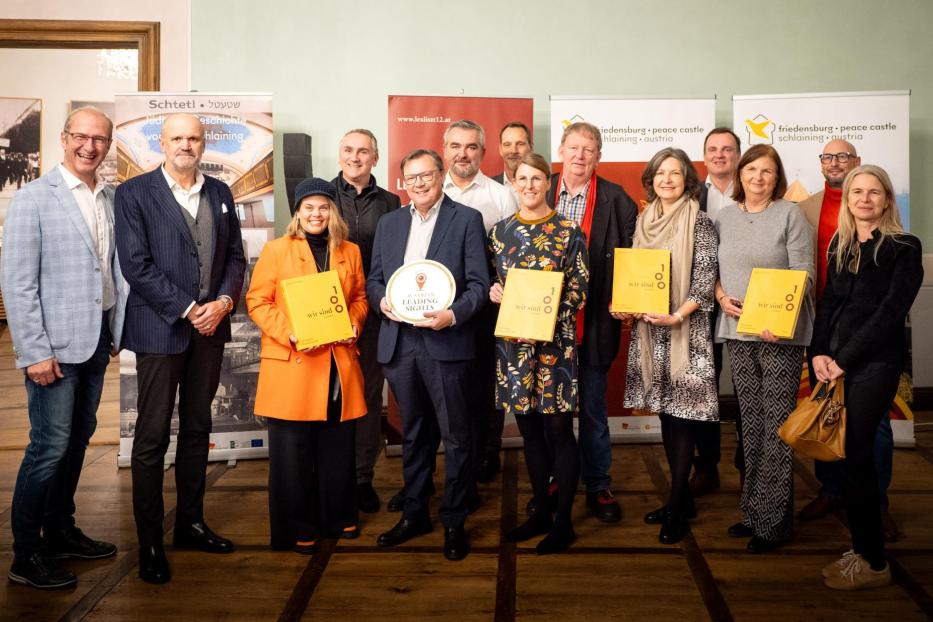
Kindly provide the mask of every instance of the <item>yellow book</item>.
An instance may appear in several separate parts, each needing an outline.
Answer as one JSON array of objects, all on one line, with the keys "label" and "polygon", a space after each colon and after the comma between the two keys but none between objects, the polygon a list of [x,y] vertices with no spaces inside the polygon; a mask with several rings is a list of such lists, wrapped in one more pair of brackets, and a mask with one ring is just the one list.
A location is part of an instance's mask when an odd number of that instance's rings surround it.
[{"label": "yellow book", "polygon": [[324,272],[286,279],[280,282],[288,315],[297,340],[296,347],[301,350],[347,339],[353,337],[353,331],[337,271],[331,270]]},{"label": "yellow book", "polygon": [[738,333],[760,335],[763,330],[768,329],[777,337],[788,339],[793,338],[805,290],[808,272],[799,270],[753,268],[738,324],[736,329]]},{"label": "yellow book", "polygon": [[625,313],[645,313],[668,314],[670,307],[670,251],[665,249],[616,248],[614,258],[613,285],[611,304],[611,311]]},{"label": "yellow book", "polygon": [[496,324],[495,333],[496,337],[517,338],[546,342],[553,341],[564,276],[563,272],[510,268],[508,273]]}]

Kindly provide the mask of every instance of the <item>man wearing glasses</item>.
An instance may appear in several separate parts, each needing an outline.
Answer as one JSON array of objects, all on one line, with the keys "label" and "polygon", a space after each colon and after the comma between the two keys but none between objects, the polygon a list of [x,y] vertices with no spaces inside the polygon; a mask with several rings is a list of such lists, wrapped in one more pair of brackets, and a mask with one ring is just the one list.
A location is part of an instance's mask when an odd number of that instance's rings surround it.
[{"label": "man wearing glasses", "polygon": [[[403,469],[405,501],[400,522],[377,538],[379,546],[395,546],[432,530],[429,512],[429,492],[438,430],[445,447],[445,491],[439,514],[445,529],[444,554],[449,561],[463,559],[470,551],[463,526],[468,512],[468,497],[475,484],[472,470],[471,427],[468,406],[468,377],[476,351],[476,315],[485,303],[489,286],[489,270],[486,258],[486,236],[481,213],[452,200],[443,193],[444,167],[440,156],[432,150],[417,149],[402,159],[401,172],[412,203],[383,216],[378,223],[374,240],[371,270],[367,279],[367,296],[374,313],[381,319],[377,356],[399,405],[403,427]],[[440,263],[450,271],[455,283],[455,298],[448,309],[424,312],[426,320],[413,324],[400,321],[386,299],[386,285],[397,269],[408,262],[429,259]]]},{"label": "man wearing glasses", "polygon": [[[862,164],[853,144],[843,140],[833,140],[826,144],[819,157],[822,173],[825,179],[824,190],[809,197],[799,204],[814,231],[815,237],[817,276],[816,301],[821,298],[826,281],[827,261],[827,250],[837,227],[838,216],[841,204],[843,183],[848,173]],[[892,542],[898,538],[898,527],[888,511],[887,490],[890,484],[893,453],[893,435],[889,417],[883,417],[878,428],[874,450],[882,503],[882,528],[887,541]],[[818,519],[841,507],[841,489],[838,472],[838,463],[815,462],[815,473],[821,484],[820,494],[800,511],[799,518],[806,521]]]},{"label": "man wearing glasses", "polygon": [[31,431],[13,493],[11,520],[14,555],[8,578],[16,583],[44,589],[65,588],[76,584],[76,576],[53,561],[62,558],[97,559],[116,555],[116,546],[89,538],[75,525],[75,494],[88,442],[93,433],[109,356],[119,350],[127,291],[115,253],[113,226],[113,189],[98,181],[96,173],[111,145],[112,123],[102,112],[84,107],[69,114],[60,137],[65,157],[60,165],[15,193],[5,223],[0,280],[18,369],[23,369]]}]

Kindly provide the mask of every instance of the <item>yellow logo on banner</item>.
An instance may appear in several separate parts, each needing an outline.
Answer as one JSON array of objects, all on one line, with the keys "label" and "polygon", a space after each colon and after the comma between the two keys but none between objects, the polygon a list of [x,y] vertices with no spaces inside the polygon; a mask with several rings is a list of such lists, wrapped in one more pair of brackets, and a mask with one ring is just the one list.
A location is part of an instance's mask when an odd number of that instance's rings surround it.
[{"label": "yellow logo on banner", "polygon": [[745,122],[748,134],[748,141],[750,145],[763,144],[773,144],[773,132],[775,128],[775,124],[766,116],[759,114],[752,119],[746,119]]}]

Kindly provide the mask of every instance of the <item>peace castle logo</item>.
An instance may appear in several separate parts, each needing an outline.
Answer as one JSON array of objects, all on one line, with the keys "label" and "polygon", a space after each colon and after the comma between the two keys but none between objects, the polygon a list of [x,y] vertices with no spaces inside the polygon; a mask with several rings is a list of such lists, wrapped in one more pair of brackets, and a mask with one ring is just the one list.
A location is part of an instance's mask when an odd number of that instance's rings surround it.
[{"label": "peace castle logo", "polygon": [[585,120],[581,115],[575,114],[570,119],[560,120],[565,130],[569,126],[574,123],[580,122]]},{"label": "peace castle logo", "polygon": [[763,144],[773,145],[773,135],[776,125],[767,117],[758,113],[753,119],[745,119],[745,123],[748,139],[748,144],[752,145]]}]

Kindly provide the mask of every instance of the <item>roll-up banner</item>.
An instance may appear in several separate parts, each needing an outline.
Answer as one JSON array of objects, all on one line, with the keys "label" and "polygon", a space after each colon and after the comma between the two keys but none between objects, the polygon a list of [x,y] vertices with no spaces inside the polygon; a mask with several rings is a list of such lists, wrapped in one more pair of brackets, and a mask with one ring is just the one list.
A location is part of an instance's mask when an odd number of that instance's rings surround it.
[{"label": "roll-up banner", "polygon": [[[417,148],[433,149],[443,157],[443,133],[451,122],[468,119],[483,127],[485,136],[485,153],[481,165],[482,172],[490,177],[503,173],[503,162],[498,150],[499,132],[507,123],[518,121],[533,131],[533,98],[434,96],[389,95],[388,100],[388,148],[389,158],[387,187],[401,198],[403,205],[409,201],[402,179],[400,164],[405,155]],[[391,396],[388,401],[386,434],[389,452],[394,455],[400,451],[401,435],[401,421],[397,406]],[[520,436],[513,416],[506,417],[503,438],[505,447],[520,446]]]},{"label": "roll-up banner", "polygon": [[[230,186],[240,220],[244,248],[248,264],[243,294],[248,288],[253,268],[265,243],[274,238],[272,94],[214,93],[132,93],[116,95],[114,136],[117,150],[118,183],[161,166],[163,156],[159,144],[161,125],[168,114],[187,112],[198,116],[204,127],[205,151],[199,168],[203,173],[221,180]],[[259,363],[260,331],[247,315],[245,301],[242,296],[232,316],[232,341],[226,344],[219,385],[211,410],[212,424],[209,460],[266,457],[268,452],[267,432],[253,414]],[[120,355],[120,446],[118,460],[120,466],[129,466],[137,414],[137,383],[134,353],[123,350]],[[179,425],[177,407],[171,423],[172,438],[166,457],[166,464],[174,463],[176,436]]]},{"label": "roll-up banner", "polygon": [[[684,150],[693,161],[701,180],[707,175],[703,161],[703,143],[705,136],[715,125],[715,98],[678,99],[624,98],[581,96],[550,96],[551,157],[555,172],[561,170],[560,143],[564,129],[574,122],[585,121],[600,128],[602,143],[601,159],[597,169],[598,175],[621,185],[642,209],[645,203],[645,194],[641,185],[641,175],[647,162],[659,150],[666,147],[676,147]],[[660,440],[660,424],[657,414],[644,411],[632,411],[623,407],[625,375],[629,337],[627,329],[624,333],[618,355],[610,370],[606,397],[610,420],[610,432],[613,442],[654,442]]]},{"label": "roll-up banner", "polygon": [[[902,223],[909,231],[909,91],[895,91],[748,95],[733,97],[733,128],[743,141],[743,145],[770,144],[779,152],[788,180],[787,199],[799,202],[824,189],[824,180],[818,158],[827,142],[837,139],[846,140],[854,146],[863,164],[876,164],[885,169],[891,178]],[[914,418],[907,401],[912,393],[911,370],[907,369],[902,379],[898,394],[890,413],[895,446],[914,446]]]}]

